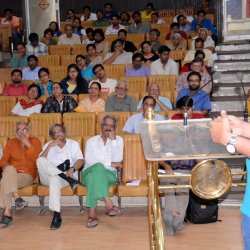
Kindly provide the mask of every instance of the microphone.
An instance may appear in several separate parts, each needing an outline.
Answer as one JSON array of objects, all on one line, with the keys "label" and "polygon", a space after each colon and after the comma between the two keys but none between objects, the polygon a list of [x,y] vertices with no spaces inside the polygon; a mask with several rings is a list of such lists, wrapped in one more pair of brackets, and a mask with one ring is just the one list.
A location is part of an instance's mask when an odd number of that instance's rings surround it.
[{"label": "microphone", "polygon": [[247,99],[248,99],[246,94],[243,82],[242,83],[243,78],[243,74],[240,72],[239,71],[236,75],[237,79],[241,82],[241,86],[243,90],[245,101],[245,106],[243,115],[245,123],[246,122],[248,122],[248,114],[247,103]]},{"label": "microphone", "polygon": [[208,81],[203,85],[197,89],[194,93],[190,95],[186,102],[185,106],[184,111],[183,126],[186,127],[188,126],[188,116],[187,112],[188,108],[187,106],[189,102],[190,99],[194,96],[201,90],[211,82],[213,83],[213,81],[219,79],[221,76],[221,72],[215,72],[209,81]]}]

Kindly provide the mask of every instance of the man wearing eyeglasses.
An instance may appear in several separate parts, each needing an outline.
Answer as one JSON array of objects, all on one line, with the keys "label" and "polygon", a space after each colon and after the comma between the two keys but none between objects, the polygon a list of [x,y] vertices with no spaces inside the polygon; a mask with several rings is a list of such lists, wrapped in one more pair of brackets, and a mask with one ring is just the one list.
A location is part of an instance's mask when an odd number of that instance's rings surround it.
[{"label": "man wearing eyeglasses", "polygon": [[81,40],[79,35],[73,33],[73,26],[71,24],[67,24],[66,26],[65,24],[65,34],[63,34],[59,37],[57,45],[58,43],[58,45],[69,44],[71,45],[76,44],[81,44]]},{"label": "man wearing eyeglasses", "polygon": [[27,206],[28,202],[24,200],[20,197],[18,193],[18,189],[32,184],[37,174],[36,171],[36,160],[38,156],[41,151],[41,144],[39,140],[34,137],[30,137],[30,128],[28,123],[22,122],[18,122],[16,125],[16,137],[8,141],[4,149],[2,158],[0,161],[0,169],[2,173],[2,177],[0,180],[0,207],[4,209],[3,215],[0,222],[0,230],[9,226],[13,223],[13,218],[11,215],[11,211],[12,197],[14,197],[15,205],[16,210],[20,210]]},{"label": "man wearing eyeglasses", "polygon": [[200,89],[197,93],[196,91],[200,88],[201,80],[201,74],[197,72],[193,71],[188,74],[187,78],[188,84],[189,87],[181,90],[179,92],[176,99],[176,103],[177,101],[184,96],[189,96],[194,95],[192,96],[193,102],[193,110],[196,111],[201,111],[201,113],[206,117],[211,109],[211,104],[209,96],[207,92],[202,89]]},{"label": "man wearing eyeglasses", "polygon": [[128,87],[128,83],[125,81],[122,80],[118,81],[116,86],[115,89],[115,94],[110,96],[109,97],[106,102],[105,107],[105,112],[132,112],[136,111],[136,105],[135,98],[134,100],[131,96],[127,95]]},{"label": "man wearing eyeglasses", "polygon": [[49,134],[52,140],[45,144],[42,152],[37,160],[37,166],[41,183],[44,185],[49,186],[49,209],[54,212],[54,215],[50,227],[51,231],[60,228],[62,221],[61,217],[60,208],[61,189],[66,186],[70,185],[71,189],[75,190],[79,184],[78,180],[78,170],[82,167],[84,163],[84,159],[79,145],[76,141],[66,138],[66,128],[60,124],[52,124],[49,130]]}]

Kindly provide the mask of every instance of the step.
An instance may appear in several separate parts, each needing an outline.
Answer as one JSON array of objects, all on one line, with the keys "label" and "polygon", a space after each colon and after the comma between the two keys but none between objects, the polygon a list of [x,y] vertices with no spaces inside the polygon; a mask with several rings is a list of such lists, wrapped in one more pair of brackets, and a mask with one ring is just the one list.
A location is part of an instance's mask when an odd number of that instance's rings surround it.
[{"label": "step", "polygon": [[[216,80],[214,80],[214,83],[240,83],[240,80],[237,79],[237,73],[239,73],[239,71],[222,71],[221,74],[220,78]],[[243,76],[242,82],[245,83],[249,83],[250,81],[250,71],[242,71],[240,72],[244,75]]]},{"label": "step", "polygon": [[[243,119],[242,116],[243,118],[243,111],[228,111],[226,112],[230,115],[233,115],[239,117]],[[221,115],[221,110],[219,111],[210,111],[209,114],[209,118],[215,118]],[[250,118],[249,116],[249,120],[250,122]]]},{"label": "step", "polygon": [[214,70],[217,71],[221,72],[236,71],[236,70],[241,71],[250,71],[250,60],[246,60],[242,61],[240,60],[237,60],[233,61],[216,61],[214,64]]},{"label": "step", "polygon": [[229,111],[241,111],[243,117],[243,112],[245,108],[245,101],[239,100],[234,100],[236,101],[230,100],[232,101],[226,100],[216,100],[211,102],[211,109],[213,112],[217,112],[222,110]]},{"label": "step", "polygon": [[224,61],[228,60],[226,61],[235,60],[250,60],[250,51],[243,51],[239,53],[239,51],[236,52],[238,53],[229,52],[217,53],[218,59],[219,60]]},{"label": "step", "polygon": [[219,51],[241,51],[250,50],[250,45],[249,43],[245,43],[243,44],[236,44],[224,45],[220,45],[216,46],[216,52]]},{"label": "step", "polygon": [[[213,97],[222,96],[243,96],[244,98],[244,92],[242,88],[242,86],[226,87],[222,85],[218,86],[213,86]],[[245,90],[246,95],[248,91],[249,88],[250,90],[250,86],[245,86],[244,88]]]}]

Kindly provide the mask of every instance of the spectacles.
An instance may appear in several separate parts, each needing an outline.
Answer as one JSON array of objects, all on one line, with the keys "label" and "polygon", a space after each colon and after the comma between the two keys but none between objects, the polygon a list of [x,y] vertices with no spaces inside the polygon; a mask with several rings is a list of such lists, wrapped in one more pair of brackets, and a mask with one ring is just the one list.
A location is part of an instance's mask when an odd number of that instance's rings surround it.
[{"label": "spectacles", "polygon": [[144,106],[149,107],[153,107],[153,109],[155,105],[154,104],[144,103],[143,104]]},{"label": "spectacles", "polygon": [[64,134],[64,132],[62,131],[57,131],[59,132],[54,132],[53,134],[54,136],[58,136]]},{"label": "spectacles", "polygon": [[29,92],[32,93],[36,93],[37,95],[38,91],[39,90],[36,90],[30,89]]},{"label": "spectacles", "polygon": [[128,91],[127,90],[127,88],[124,88],[116,87],[116,90],[124,92]]},{"label": "spectacles", "polygon": [[201,81],[199,80],[190,80],[187,82],[193,83],[191,82],[195,83],[199,83]]},{"label": "spectacles", "polygon": [[69,73],[77,73],[79,71],[73,70],[69,70]]},{"label": "spectacles", "polygon": [[18,128],[16,129],[16,133],[24,132],[28,132],[30,130],[27,128],[22,128],[24,129]]},{"label": "spectacles", "polygon": [[108,128],[116,129],[115,128],[115,126],[110,124],[105,123],[104,122],[103,127]]}]

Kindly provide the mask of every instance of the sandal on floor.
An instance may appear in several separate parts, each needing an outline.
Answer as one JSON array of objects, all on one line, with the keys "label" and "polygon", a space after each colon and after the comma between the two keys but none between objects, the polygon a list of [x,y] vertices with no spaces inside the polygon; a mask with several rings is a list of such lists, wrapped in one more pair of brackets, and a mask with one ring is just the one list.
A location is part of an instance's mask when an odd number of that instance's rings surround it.
[{"label": "sandal on floor", "polygon": [[87,228],[93,228],[97,226],[98,224],[98,219],[97,218],[89,217],[88,216],[88,221],[86,225]]},{"label": "sandal on floor", "polygon": [[13,218],[10,216],[11,217],[3,215],[1,220],[0,223],[0,229],[3,229],[9,227],[13,222]]},{"label": "sandal on floor", "polygon": [[114,205],[106,212],[106,215],[111,216],[118,216],[122,214],[122,212],[119,208]]}]

